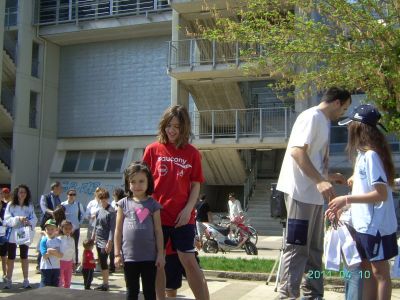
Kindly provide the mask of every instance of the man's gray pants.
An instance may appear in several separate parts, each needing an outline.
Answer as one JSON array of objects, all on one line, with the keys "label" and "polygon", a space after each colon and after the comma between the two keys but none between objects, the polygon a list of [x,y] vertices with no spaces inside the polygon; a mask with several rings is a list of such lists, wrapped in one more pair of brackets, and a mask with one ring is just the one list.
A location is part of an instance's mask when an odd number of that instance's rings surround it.
[{"label": "man's gray pants", "polygon": [[[288,214],[287,230],[286,236],[294,237],[295,243],[304,238],[304,245],[290,244],[286,243],[281,263],[280,284],[280,299],[295,299],[300,297],[300,285],[303,292],[303,299],[323,299],[323,293],[322,259],[323,251],[324,223],[324,209],[322,205],[307,204],[296,200],[285,194],[286,205]],[[303,233],[294,226],[290,226],[289,223],[293,223],[293,221],[308,224],[304,229]],[[307,232],[307,237],[305,241],[305,232]]]}]

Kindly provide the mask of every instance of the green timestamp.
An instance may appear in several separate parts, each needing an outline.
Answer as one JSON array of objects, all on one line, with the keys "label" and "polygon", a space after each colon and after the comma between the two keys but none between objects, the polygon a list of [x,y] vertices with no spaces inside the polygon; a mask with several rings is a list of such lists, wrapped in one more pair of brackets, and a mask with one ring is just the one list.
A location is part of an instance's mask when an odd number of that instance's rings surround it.
[{"label": "green timestamp", "polygon": [[325,277],[339,277],[345,279],[349,279],[355,276],[362,279],[367,279],[371,277],[371,272],[367,270],[360,270],[354,271],[342,270],[338,272],[334,272],[329,270],[320,271],[322,270],[308,270],[307,275],[307,279],[319,279]]}]

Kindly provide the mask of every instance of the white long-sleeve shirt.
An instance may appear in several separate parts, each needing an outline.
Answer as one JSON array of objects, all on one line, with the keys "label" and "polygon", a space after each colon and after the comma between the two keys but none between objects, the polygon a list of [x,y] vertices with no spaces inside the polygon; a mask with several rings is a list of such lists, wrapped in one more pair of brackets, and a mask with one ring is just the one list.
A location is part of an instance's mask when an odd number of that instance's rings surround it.
[{"label": "white long-sleeve shirt", "polygon": [[86,217],[89,221],[90,226],[93,227],[95,226],[96,222],[96,220],[91,218],[93,217],[91,216],[95,216],[97,212],[101,207],[101,205],[97,199],[92,199],[88,204],[86,210]]},{"label": "white long-sleeve shirt", "polygon": [[60,259],[63,261],[74,261],[75,257],[75,242],[73,238],[74,237],[63,235],[61,236],[60,236],[57,238],[61,241],[60,248],[60,252],[63,253],[63,257]]},{"label": "white long-sleeve shirt", "polygon": [[37,222],[37,218],[34,212],[34,208],[32,204],[28,206],[23,205],[23,206],[18,205],[14,205],[10,202],[8,203],[5,211],[3,224],[9,227],[13,227],[10,236],[9,243],[15,243],[15,230],[23,226],[23,225],[20,221],[20,217],[26,217],[29,221],[31,229],[31,239],[32,241],[34,229]]}]

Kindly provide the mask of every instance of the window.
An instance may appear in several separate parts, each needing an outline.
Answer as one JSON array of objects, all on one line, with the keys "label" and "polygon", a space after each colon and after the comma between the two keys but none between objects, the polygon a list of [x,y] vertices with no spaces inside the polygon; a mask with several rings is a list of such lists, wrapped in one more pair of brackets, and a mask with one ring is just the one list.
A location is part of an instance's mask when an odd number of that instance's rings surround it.
[{"label": "window", "polygon": [[107,172],[120,172],[121,167],[122,163],[123,155],[124,151],[118,150],[116,151],[110,151],[110,154],[107,167]]},{"label": "window", "polygon": [[38,123],[37,125],[38,117],[38,93],[31,91],[30,96],[29,116],[29,127],[32,128],[38,128]]},{"label": "window", "polygon": [[91,151],[81,151],[80,153],[78,166],[77,169],[78,172],[87,171],[91,170],[90,169],[91,164],[93,155],[93,152]]},{"label": "window", "polygon": [[34,42],[33,41],[32,48],[32,55],[31,72],[31,76],[39,78],[39,44]]},{"label": "window", "polygon": [[96,151],[95,156],[94,162],[92,170],[95,171],[104,171],[105,167],[107,161],[108,151]]},{"label": "window", "polygon": [[79,157],[79,151],[68,151],[66,155],[62,169],[62,172],[74,172],[76,167],[77,162]]},{"label": "window", "polygon": [[125,151],[123,150],[100,150],[98,151],[67,151],[62,169],[62,172],[120,172]]}]

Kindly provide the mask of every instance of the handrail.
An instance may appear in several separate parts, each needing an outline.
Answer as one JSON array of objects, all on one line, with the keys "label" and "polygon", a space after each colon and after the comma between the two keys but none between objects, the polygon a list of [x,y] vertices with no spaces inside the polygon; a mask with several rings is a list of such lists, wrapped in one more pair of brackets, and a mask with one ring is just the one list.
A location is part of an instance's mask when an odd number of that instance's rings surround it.
[{"label": "handrail", "polygon": [[42,0],[36,0],[36,14],[34,20],[35,25],[50,25],[68,23],[77,23],[80,21],[95,20],[105,18],[133,15],[137,15],[171,10],[167,0],[138,0],[134,1],[120,0],[99,0],[95,2],[84,0],[72,0],[65,4],[61,4],[60,1],[51,1],[47,2]]},{"label": "handrail", "polygon": [[258,137],[261,141],[266,137],[279,137],[286,138],[289,136],[292,125],[293,114],[291,109],[287,107],[278,107],[274,108],[259,108],[239,109],[213,110],[197,111],[191,112],[192,126],[192,131],[195,139],[205,138],[209,138],[213,141],[217,138],[236,138],[236,140],[246,137]]},{"label": "handrail", "polygon": [[254,43],[229,42],[204,39],[182,39],[184,40],[168,41],[168,51],[167,66],[168,70],[183,67],[190,67],[191,70],[201,65],[209,65],[215,68],[217,64],[233,64],[238,66],[243,62],[253,57],[265,56],[265,50],[261,45]]},{"label": "handrail", "polygon": [[10,170],[11,166],[11,148],[4,140],[0,138],[0,159]]}]

